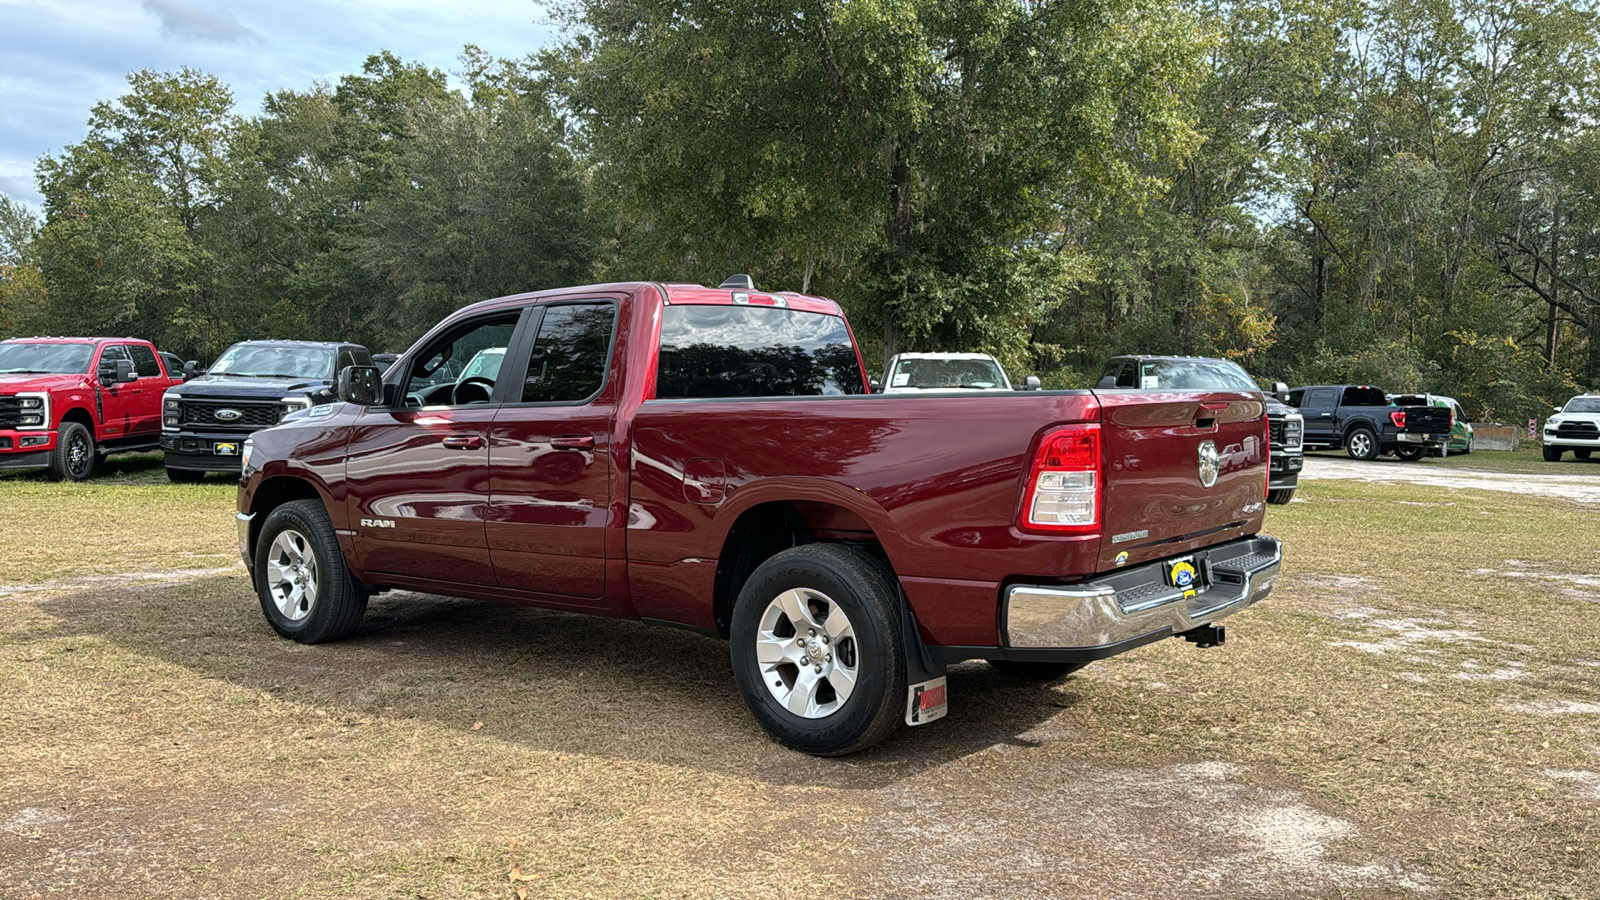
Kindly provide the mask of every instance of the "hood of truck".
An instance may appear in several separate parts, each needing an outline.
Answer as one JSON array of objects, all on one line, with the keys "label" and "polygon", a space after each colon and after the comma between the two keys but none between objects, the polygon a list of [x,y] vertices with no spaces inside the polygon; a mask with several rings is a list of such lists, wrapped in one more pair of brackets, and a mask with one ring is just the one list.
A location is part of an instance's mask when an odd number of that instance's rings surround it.
[{"label": "hood of truck", "polygon": [[1258,533],[1264,518],[1268,452],[1264,404],[1259,394],[1237,392],[1096,391],[1102,410],[1102,450],[1104,463],[1103,532],[1099,571],[1178,554],[1237,536]]},{"label": "hood of truck", "polygon": [[81,374],[36,374],[17,373],[13,374],[0,374],[0,391],[9,394],[27,391],[46,391],[68,389],[79,387],[88,382],[88,376]]},{"label": "hood of truck", "polygon": [[333,382],[319,379],[282,379],[219,375],[203,375],[189,380],[168,390],[168,395],[187,399],[277,399],[284,396],[303,395],[325,390],[331,390]]}]

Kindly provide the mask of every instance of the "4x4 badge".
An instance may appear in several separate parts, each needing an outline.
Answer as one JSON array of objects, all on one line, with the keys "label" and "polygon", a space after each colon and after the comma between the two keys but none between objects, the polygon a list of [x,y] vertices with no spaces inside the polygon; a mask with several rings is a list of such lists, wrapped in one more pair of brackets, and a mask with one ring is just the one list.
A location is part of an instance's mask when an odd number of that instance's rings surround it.
[{"label": "4x4 badge", "polygon": [[1199,479],[1202,486],[1208,488],[1214,485],[1218,477],[1220,468],[1220,456],[1214,442],[1207,440],[1200,445],[1198,467]]}]

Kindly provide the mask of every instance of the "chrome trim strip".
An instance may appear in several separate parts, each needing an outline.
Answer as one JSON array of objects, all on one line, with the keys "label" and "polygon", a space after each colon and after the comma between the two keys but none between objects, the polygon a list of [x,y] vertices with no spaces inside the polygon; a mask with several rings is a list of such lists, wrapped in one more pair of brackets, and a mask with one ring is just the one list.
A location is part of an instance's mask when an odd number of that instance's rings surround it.
[{"label": "chrome trim strip", "polygon": [[241,557],[247,570],[253,572],[253,555],[250,545],[250,527],[256,513],[236,513],[236,525],[238,536],[238,540]]},{"label": "chrome trim strip", "polygon": [[1165,586],[1161,573],[1165,560],[1109,575],[1098,581],[1066,587],[1016,585],[1005,590],[1002,602],[1002,642],[1012,648],[1090,649],[1106,647],[1158,632],[1180,633],[1231,615],[1268,596],[1282,564],[1281,542],[1271,537],[1254,537],[1178,557],[1196,556],[1210,571],[1207,588],[1191,597]]}]

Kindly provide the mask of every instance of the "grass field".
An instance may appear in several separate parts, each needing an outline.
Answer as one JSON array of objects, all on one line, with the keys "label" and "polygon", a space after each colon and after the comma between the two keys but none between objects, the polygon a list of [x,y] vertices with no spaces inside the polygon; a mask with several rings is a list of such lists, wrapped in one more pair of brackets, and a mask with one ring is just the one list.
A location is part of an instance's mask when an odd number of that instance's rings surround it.
[{"label": "grass field", "polygon": [[[83,486],[6,475],[0,492],[0,896],[404,898],[527,897],[1600,897],[1600,575],[1591,508],[1509,494],[1335,481],[1302,482],[1296,503],[1269,509],[1266,531],[1286,541],[1286,570],[1270,600],[1230,620],[1227,645],[1204,651],[1170,640],[1100,663],[1048,687],[1007,679],[974,662],[951,671],[951,716],[856,757],[823,762],[771,744],[743,711],[720,642],[639,624],[417,595],[377,597],[357,638],[314,648],[278,640],[264,623],[234,551],[231,481],[174,487],[136,458]],[[1475,453],[1465,465],[1513,455]]]}]

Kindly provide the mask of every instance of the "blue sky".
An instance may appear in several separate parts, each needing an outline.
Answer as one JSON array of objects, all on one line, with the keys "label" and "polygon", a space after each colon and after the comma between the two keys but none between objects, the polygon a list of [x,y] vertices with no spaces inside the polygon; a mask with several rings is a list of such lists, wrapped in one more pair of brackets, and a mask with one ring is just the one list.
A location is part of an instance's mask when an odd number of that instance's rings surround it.
[{"label": "blue sky", "polygon": [[560,38],[545,8],[532,0],[141,0],[0,0],[0,191],[42,213],[33,174],[36,160],[84,139],[90,108],[98,101],[118,98],[127,92],[126,75],[144,68],[173,73],[186,65],[217,76],[233,90],[236,113],[255,115],[263,95],[281,89],[306,90],[317,81],[333,83],[342,75],[358,71],[368,55],[387,49],[408,61],[453,72],[463,46],[474,43],[496,57],[519,58]]}]

